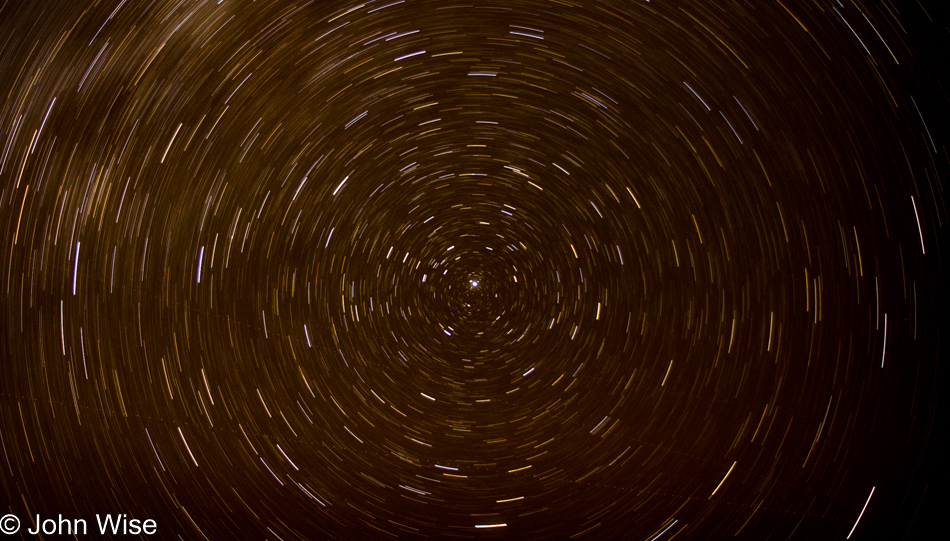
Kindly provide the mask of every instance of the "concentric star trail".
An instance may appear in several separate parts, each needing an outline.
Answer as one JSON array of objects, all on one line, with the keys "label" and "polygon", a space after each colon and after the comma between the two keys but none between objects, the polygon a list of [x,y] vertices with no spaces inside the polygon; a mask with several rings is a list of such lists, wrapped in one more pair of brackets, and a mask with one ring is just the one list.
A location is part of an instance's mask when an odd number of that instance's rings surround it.
[{"label": "concentric star trail", "polygon": [[554,0],[435,1],[117,0],[82,2],[25,1],[0,3],[0,281],[0,435],[4,511],[21,536],[99,533],[104,515],[117,532],[166,539],[899,539],[928,531],[940,491],[933,472],[943,450],[946,281],[947,82],[945,60],[950,32],[939,2]]}]

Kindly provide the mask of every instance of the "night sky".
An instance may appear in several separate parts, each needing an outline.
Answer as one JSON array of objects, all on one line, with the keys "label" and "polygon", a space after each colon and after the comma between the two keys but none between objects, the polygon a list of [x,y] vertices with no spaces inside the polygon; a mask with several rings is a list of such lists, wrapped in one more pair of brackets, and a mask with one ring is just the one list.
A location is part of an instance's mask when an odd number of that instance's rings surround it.
[{"label": "night sky", "polygon": [[158,539],[750,539],[918,539],[937,521],[945,488],[934,475],[945,446],[947,208],[950,21],[936,0],[604,0],[138,1],[6,0],[0,10],[0,513],[19,518],[22,539],[44,518],[85,519],[98,538],[97,513],[155,520]]}]

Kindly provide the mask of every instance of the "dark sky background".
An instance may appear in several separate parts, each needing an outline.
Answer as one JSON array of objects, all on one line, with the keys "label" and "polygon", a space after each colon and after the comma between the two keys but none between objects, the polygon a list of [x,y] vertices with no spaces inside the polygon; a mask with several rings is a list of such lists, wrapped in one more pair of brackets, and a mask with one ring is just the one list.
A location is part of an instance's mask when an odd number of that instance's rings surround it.
[{"label": "dark sky background", "polygon": [[0,510],[20,518],[22,538],[37,516],[87,519],[96,537],[95,514],[116,513],[157,521],[160,539],[847,539],[919,539],[938,521],[944,488],[934,469],[946,452],[946,209],[949,23],[941,2],[846,0],[714,1],[608,0],[138,1],[7,1],[0,9]]}]

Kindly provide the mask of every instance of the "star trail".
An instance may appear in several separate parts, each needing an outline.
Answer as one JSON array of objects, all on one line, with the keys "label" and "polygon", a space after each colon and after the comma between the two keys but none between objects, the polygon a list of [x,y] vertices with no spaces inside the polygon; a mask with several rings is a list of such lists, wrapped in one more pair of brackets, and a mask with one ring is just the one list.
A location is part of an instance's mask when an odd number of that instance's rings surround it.
[{"label": "star trail", "polygon": [[0,426],[3,533],[180,539],[885,539],[916,538],[936,523],[942,488],[934,473],[945,446],[946,281],[941,256],[946,247],[947,89],[948,20],[935,2],[886,0],[681,1],[639,0],[369,0],[109,0],[81,2],[27,0],[0,3]]}]

